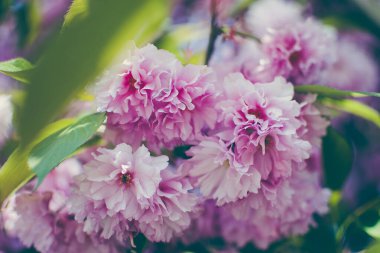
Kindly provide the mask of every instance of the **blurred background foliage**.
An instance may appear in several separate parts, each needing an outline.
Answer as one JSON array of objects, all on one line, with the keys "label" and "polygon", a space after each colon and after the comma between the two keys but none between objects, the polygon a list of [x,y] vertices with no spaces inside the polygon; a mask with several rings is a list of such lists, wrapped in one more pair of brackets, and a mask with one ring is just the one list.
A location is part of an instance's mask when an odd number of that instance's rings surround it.
[{"label": "blurred background foliage", "polygon": [[[0,154],[2,158],[10,156],[0,172],[0,196],[2,200],[36,173],[41,181],[46,173],[69,155],[91,140],[102,120],[92,118],[57,120],[68,103],[74,98],[85,97],[83,90],[90,83],[116,59],[118,54],[125,49],[125,41],[134,40],[138,46],[152,40],[159,48],[164,48],[175,54],[182,62],[199,64],[205,61],[206,50],[190,52],[183,46],[207,37],[203,29],[198,29],[201,24],[180,22],[174,23],[170,18],[173,5],[179,1],[187,5],[189,13],[194,1],[188,0],[177,1],[159,0],[109,0],[105,1],[83,0],[76,0],[69,10],[68,0],[57,19],[43,19],[40,6],[41,1],[33,0],[0,0],[0,22],[6,23],[8,19],[14,19],[16,25],[17,39],[14,44],[19,55],[27,59],[21,58],[10,60],[5,56],[0,65],[0,72],[21,82],[19,91],[14,93],[14,101],[16,109],[15,123],[18,127],[16,140],[6,144]],[[346,251],[375,253],[380,251],[380,204],[378,182],[350,169],[355,166],[358,150],[365,152],[369,141],[365,131],[379,127],[379,103],[374,103],[375,110],[371,111],[367,108],[358,109],[360,105],[334,100],[330,100],[330,105],[363,117],[372,122],[348,119],[341,129],[337,130],[331,127],[323,141],[324,183],[334,191],[330,202],[331,212],[323,217],[315,217],[318,225],[310,230],[305,236],[292,238],[274,244],[266,252],[290,252],[329,253]],[[379,64],[380,53],[380,2],[375,0],[299,0],[307,6],[311,6],[308,10],[328,24],[343,29],[358,29],[366,31],[377,39],[374,49],[374,53]],[[210,252],[210,248],[221,248],[224,244],[219,239],[188,246],[182,245],[183,252]],[[362,183],[355,194],[354,201],[344,198],[348,177],[362,177]],[[52,163],[44,167],[44,172],[29,169],[38,168],[35,162],[46,154],[40,150],[46,150],[59,154]],[[237,1],[236,7],[231,15],[242,13],[253,0]],[[76,127],[79,122],[95,126],[88,132],[82,132]],[[64,132],[68,128],[74,131],[74,135],[63,138],[65,145],[61,145],[62,136],[58,134]],[[241,252],[262,252],[249,244]],[[320,95],[321,99],[335,99],[332,91]],[[137,238],[137,249],[144,244],[144,238]],[[161,248],[163,252],[170,252],[170,248],[162,243]],[[380,169],[380,164],[376,164],[376,169]],[[63,15],[68,11],[65,21]],[[82,140],[74,143],[72,139]]]}]

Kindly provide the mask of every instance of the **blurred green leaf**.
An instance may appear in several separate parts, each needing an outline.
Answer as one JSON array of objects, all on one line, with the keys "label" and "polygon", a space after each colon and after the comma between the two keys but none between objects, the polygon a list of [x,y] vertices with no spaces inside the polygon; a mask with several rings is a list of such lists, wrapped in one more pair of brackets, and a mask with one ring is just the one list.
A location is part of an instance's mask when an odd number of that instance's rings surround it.
[{"label": "blurred green leaf", "polygon": [[302,248],[301,252],[314,253],[337,253],[338,246],[336,242],[334,233],[333,224],[328,216],[324,217],[316,216],[315,218],[316,226],[313,226],[303,237]]},{"label": "blurred green leaf", "polygon": [[337,190],[341,189],[343,185],[351,170],[353,159],[353,154],[351,145],[347,142],[348,141],[330,126],[327,130],[327,135],[323,138],[322,147],[322,152],[324,171],[324,177],[326,185],[333,190]]},{"label": "blurred green leaf", "polygon": [[[166,0],[151,1],[147,0],[134,1],[130,0],[110,0],[106,1],[89,1],[86,15],[80,19],[75,19],[75,22],[69,22],[58,37],[46,51],[31,76],[31,82],[27,89],[26,99],[20,115],[20,120],[18,127],[22,145],[26,145],[31,142],[33,138],[70,100],[88,84],[92,82],[115,58],[126,45],[128,40],[134,40],[140,45],[150,40],[159,31],[168,12]],[[74,19],[69,12],[69,18]],[[69,11],[75,11],[74,7]]]},{"label": "blurred green leaf", "polygon": [[34,141],[27,147],[23,148],[19,147],[13,152],[5,163],[0,170],[0,206],[7,196],[8,196],[31,179],[34,175],[32,171],[28,168],[27,160],[30,152],[35,145],[52,134],[71,124],[75,120],[71,119],[64,119],[53,123],[47,126]]},{"label": "blurred green leaf", "polygon": [[20,48],[24,48],[27,44],[31,44],[36,38],[40,30],[41,18],[41,2],[38,0],[28,0],[30,1],[25,1],[15,4],[13,10],[15,15],[17,27],[18,35],[18,43]]},{"label": "blurred green leaf", "polygon": [[379,112],[363,103],[360,102],[355,100],[345,99],[335,99],[337,100],[327,98],[323,98],[319,100],[322,104],[330,108],[341,111],[349,113],[367,120],[374,123],[376,126],[380,127],[380,116]]},{"label": "blurred green leaf", "polygon": [[378,241],[377,241],[370,245],[364,252],[367,253],[379,253],[380,251],[380,240]]},{"label": "blurred green leaf", "polygon": [[2,21],[2,19],[6,16],[6,12],[7,13],[10,6],[10,4],[11,0],[0,0],[0,21]]},{"label": "blurred green leaf", "polygon": [[[379,240],[380,238],[380,221],[379,208],[374,208],[369,210],[359,217],[359,222],[363,227],[368,228],[373,228],[376,226],[378,226]],[[375,237],[377,236],[372,236]]]},{"label": "blurred green leaf", "polygon": [[375,225],[371,227],[367,227],[363,230],[367,231],[365,232],[374,238],[379,239],[380,239],[380,219]]},{"label": "blurred green leaf", "polygon": [[3,74],[11,77],[21,82],[28,82],[28,75],[30,74],[29,70],[33,69],[33,65],[28,61],[26,59],[20,58],[16,58],[9,60],[0,62],[0,73],[4,73]]},{"label": "blurred green leaf", "polygon": [[88,1],[90,0],[75,0],[70,7],[69,11],[68,12],[65,16],[64,25],[64,27],[68,25],[75,20],[82,18],[88,13],[88,7],[89,5]]},{"label": "blurred green leaf", "polygon": [[355,97],[355,98],[362,97],[366,97],[371,96],[376,97],[380,97],[380,93],[372,92],[351,91],[341,90],[325,86],[319,85],[300,85],[302,86],[297,86],[295,87],[295,91],[301,93],[312,93],[320,95],[326,97],[336,98],[340,98]]},{"label": "blurred green leaf", "polygon": [[377,0],[353,0],[375,23],[380,26],[380,2]]},{"label": "blurred green leaf", "polygon": [[105,119],[105,113],[96,113],[82,117],[72,124],[57,132],[51,135],[35,146],[32,150],[28,159],[28,166],[37,175],[38,181],[37,187],[40,184],[49,172],[66,158],[74,152],[82,145],[92,137]]},{"label": "blurred green leaf", "polygon": [[371,242],[373,238],[365,232],[361,226],[355,222],[352,222],[348,227],[345,234],[345,247],[349,248],[352,252],[359,252],[366,248]]}]

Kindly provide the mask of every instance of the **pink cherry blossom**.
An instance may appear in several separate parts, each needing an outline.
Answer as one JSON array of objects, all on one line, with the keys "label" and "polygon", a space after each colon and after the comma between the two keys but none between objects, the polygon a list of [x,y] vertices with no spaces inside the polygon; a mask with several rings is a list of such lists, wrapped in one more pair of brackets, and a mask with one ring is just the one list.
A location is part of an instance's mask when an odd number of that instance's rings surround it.
[{"label": "pink cherry blossom", "polygon": [[124,61],[123,65],[117,67],[112,72],[106,73],[99,83],[97,92],[98,110],[107,112],[107,126],[106,135],[116,144],[124,142],[130,144],[136,149],[144,140],[149,147],[159,152],[161,147],[172,148],[177,145],[185,143],[197,143],[204,130],[215,126],[216,119],[215,102],[216,93],[214,88],[215,80],[214,74],[209,67],[193,65],[182,66],[180,62],[171,54],[164,50],[159,50],[151,44],[139,49],[132,50],[131,55]]},{"label": "pink cherry blossom", "polygon": [[231,220],[231,213],[236,222],[228,222],[222,229],[224,237],[227,241],[236,242],[240,247],[252,240],[259,248],[267,248],[270,243],[283,237],[306,233],[310,226],[315,224],[313,218],[313,213],[324,214],[328,211],[328,200],[330,195],[330,191],[321,187],[319,181],[319,172],[312,172],[307,170],[301,165],[299,169],[294,170],[292,176],[276,185],[263,185],[258,194],[250,194],[247,198],[240,200],[225,207],[226,209],[230,209],[230,214],[224,214],[227,219]]},{"label": "pink cherry blossom", "polygon": [[158,241],[168,242],[175,236],[180,236],[190,225],[191,215],[194,210],[197,203],[197,198],[194,194],[189,192],[193,188],[187,179],[186,179],[178,173],[167,170],[161,171],[162,180],[159,185],[158,190],[152,201],[149,208],[147,209],[139,220],[139,224],[138,226],[141,232],[151,241],[157,242]]},{"label": "pink cherry blossom", "polygon": [[220,135],[226,141],[230,143],[237,161],[246,166],[253,166],[260,174],[262,180],[278,180],[283,177],[287,177],[291,175],[291,170],[292,162],[300,162],[308,158],[311,150],[311,146],[309,142],[302,139],[297,135],[297,129],[302,125],[298,118],[300,114],[301,106],[293,99],[294,93],[293,86],[284,79],[279,77],[270,83],[257,83],[254,85],[243,78],[241,74],[232,74],[225,79],[224,86],[224,100],[218,105],[222,113],[220,114],[225,130]]},{"label": "pink cherry blossom", "polygon": [[342,37],[339,41],[339,47],[337,47],[337,60],[329,70],[325,77],[323,84],[325,84],[339,89],[356,91],[376,91],[379,83],[379,71],[373,58],[370,51],[366,49],[361,41],[355,43],[354,39]]},{"label": "pink cherry blossom", "polygon": [[250,6],[245,18],[245,22],[248,29],[256,36],[261,37],[270,30],[276,30],[281,29],[288,26],[291,26],[301,21],[302,21],[302,6],[297,3],[289,1],[281,0],[260,0],[256,1]]},{"label": "pink cherry blossom", "polygon": [[261,178],[259,172],[248,165],[243,165],[236,161],[234,153],[228,145],[221,140],[214,138],[210,138],[203,141],[198,145],[191,148],[187,153],[187,154],[193,158],[184,162],[181,169],[187,172],[191,178],[195,180],[194,185],[200,188],[201,193],[208,198],[214,199],[217,201],[217,205],[220,205],[246,197],[249,192],[257,192],[260,185],[260,180]]},{"label": "pink cherry blossom", "polygon": [[323,25],[312,19],[309,19],[291,26],[287,26],[282,29],[271,31],[262,38],[262,46],[266,56],[261,62],[262,71],[271,71],[273,76],[282,76],[295,84],[312,84],[317,83],[323,80],[327,70],[336,62],[336,52],[335,48],[337,40],[335,30],[329,27]]},{"label": "pink cherry blossom", "polygon": [[125,144],[119,144],[112,150],[103,148],[99,148],[94,156],[94,159],[85,165],[83,174],[76,177],[76,187],[74,195],[70,198],[70,211],[74,214],[77,221],[84,224],[84,229],[86,233],[99,232],[103,238],[110,239],[114,234],[122,241],[129,237],[131,231],[133,231],[134,223],[129,221],[140,219],[145,210],[151,206],[149,202],[158,189],[161,178],[160,172],[168,166],[168,160],[167,156],[152,157],[145,146],[141,146],[134,153],[131,147]]},{"label": "pink cherry blossom", "polygon": [[303,125],[297,129],[297,133],[301,138],[310,142],[314,147],[319,148],[321,147],[321,138],[326,134],[326,130],[329,124],[328,120],[323,117],[317,107],[313,104],[316,100],[316,95],[310,95],[303,96],[301,100],[301,110],[299,119]]}]

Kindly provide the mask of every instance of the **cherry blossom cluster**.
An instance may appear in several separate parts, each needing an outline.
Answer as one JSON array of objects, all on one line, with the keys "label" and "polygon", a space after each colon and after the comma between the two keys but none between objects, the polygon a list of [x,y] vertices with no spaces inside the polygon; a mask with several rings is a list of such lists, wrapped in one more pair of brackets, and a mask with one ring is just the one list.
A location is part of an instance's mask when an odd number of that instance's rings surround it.
[{"label": "cherry blossom cluster", "polygon": [[[378,82],[378,73],[373,61],[366,50],[358,46],[358,42],[311,17],[304,15],[302,7],[296,3],[280,0],[260,0],[251,5],[240,24],[251,38],[220,36],[209,65],[183,64],[175,55],[152,44],[131,48],[120,63],[116,63],[98,79],[93,90],[96,109],[106,114],[101,144],[87,149],[64,161],[50,173],[37,190],[33,190],[34,180],[5,202],[0,220],[0,227],[27,247],[33,247],[40,252],[124,252],[135,247],[136,237],[142,236],[152,243],[190,244],[198,241],[221,238],[232,252],[250,243],[261,249],[267,249],[272,242],[291,236],[304,234],[316,224],[313,217],[328,213],[329,189],[323,187],[320,164],[321,141],[330,123],[318,106],[316,94],[295,94],[295,86],[305,84],[323,84],[346,89],[354,89],[359,80],[370,92]],[[0,148],[12,133],[12,114],[2,112],[12,112],[10,96],[0,94]],[[352,64],[354,58],[362,64]]]}]

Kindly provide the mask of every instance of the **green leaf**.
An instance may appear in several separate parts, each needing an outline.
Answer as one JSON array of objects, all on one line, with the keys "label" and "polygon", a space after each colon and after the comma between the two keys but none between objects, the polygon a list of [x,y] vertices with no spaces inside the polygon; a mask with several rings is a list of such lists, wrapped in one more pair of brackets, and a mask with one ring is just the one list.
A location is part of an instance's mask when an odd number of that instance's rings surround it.
[{"label": "green leaf", "polygon": [[297,86],[295,87],[295,91],[299,93],[312,93],[327,97],[335,98],[339,98],[356,97],[354,98],[362,97],[366,97],[371,96],[376,97],[380,97],[380,93],[372,92],[351,91],[341,90],[325,86],[319,85],[300,85],[302,86]]},{"label": "green leaf", "polygon": [[375,21],[378,26],[380,26],[380,15],[379,10],[380,6],[380,2],[375,0],[369,1],[357,0],[353,0],[373,21]]},{"label": "green leaf", "polygon": [[338,246],[336,242],[335,237],[333,225],[330,219],[326,215],[325,217],[315,216],[314,219],[317,226],[312,226],[308,232],[303,236],[302,249],[300,252],[317,253],[335,253],[340,252],[337,250]]},{"label": "green leaf", "polygon": [[379,112],[372,108],[368,106],[367,105],[355,100],[345,99],[338,99],[336,100],[327,98],[323,98],[319,100],[322,104],[330,108],[341,111],[349,113],[367,120],[374,123],[376,126],[380,127],[380,116]]},{"label": "green leaf", "polygon": [[379,239],[380,239],[380,221],[378,221],[375,225],[371,227],[367,227],[363,230],[367,231],[365,232],[374,238]]},{"label": "green leaf", "polygon": [[78,19],[83,18],[88,12],[88,7],[89,5],[88,0],[75,0],[70,7],[70,9],[66,15],[65,14],[64,27],[65,27],[75,20]]},{"label": "green leaf", "polygon": [[90,139],[98,129],[105,119],[105,113],[95,113],[81,118],[72,124],[48,137],[34,147],[31,152],[28,161],[28,165],[32,171],[38,176],[38,182],[37,186],[41,183],[48,173],[66,158],[72,154],[82,145]]},{"label": "green leaf", "polygon": [[23,148],[19,147],[13,152],[5,163],[0,170],[0,206],[7,196],[8,196],[31,179],[34,175],[32,171],[28,167],[27,161],[29,154],[32,149],[36,144],[55,132],[60,130],[65,127],[71,124],[75,120],[71,119],[64,119],[53,123],[46,127],[42,133],[28,146]]},{"label": "green leaf", "polygon": [[6,61],[4,61],[0,62],[0,73],[11,77],[21,82],[28,82],[28,76],[29,72],[33,67],[33,66],[30,62],[25,59],[21,58],[17,58]]},{"label": "green leaf", "polygon": [[375,242],[371,245],[363,252],[367,253],[379,253],[380,251],[380,240],[379,240]]},{"label": "green leaf", "polygon": [[327,131],[327,135],[323,138],[322,147],[322,152],[324,171],[324,177],[326,185],[333,190],[337,190],[341,189],[343,185],[351,170],[353,159],[353,154],[351,145],[347,141],[344,137],[340,135],[337,131],[330,127],[329,127]]},{"label": "green leaf", "polygon": [[[92,83],[99,74],[115,59],[118,54],[127,44],[127,40],[135,40],[137,45],[143,44],[151,39],[160,29],[168,13],[168,5],[166,0],[158,0],[154,1],[144,0],[137,1],[131,0],[111,0],[103,1],[88,1],[86,14],[75,20],[75,15],[67,14],[73,20],[67,24],[58,37],[45,52],[38,65],[32,73],[30,84],[27,88],[26,98],[21,113],[18,127],[22,145],[27,145],[39,131],[61,111],[66,104],[88,84]],[[77,9],[72,7],[70,13]],[[77,13],[83,13],[82,9]]]}]

